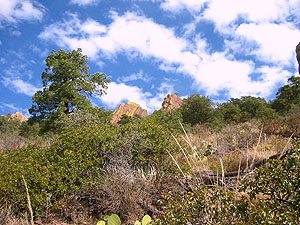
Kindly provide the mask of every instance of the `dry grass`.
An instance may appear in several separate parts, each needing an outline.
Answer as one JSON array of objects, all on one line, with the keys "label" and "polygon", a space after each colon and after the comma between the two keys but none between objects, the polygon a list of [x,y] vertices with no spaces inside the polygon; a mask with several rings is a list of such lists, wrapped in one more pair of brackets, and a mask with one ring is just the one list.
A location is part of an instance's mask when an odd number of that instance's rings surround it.
[{"label": "dry grass", "polygon": [[27,139],[22,137],[17,134],[0,134],[0,152],[7,153],[11,151],[15,151],[20,148],[25,146],[28,142]]},{"label": "dry grass", "polygon": [[18,218],[15,216],[13,214],[10,208],[8,207],[3,206],[1,207],[0,208],[0,225],[29,225],[30,223],[23,219],[19,218]]},{"label": "dry grass", "polygon": [[271,135],[263,133],[263,127],[255,121],[234,125],[227,125],[221,132],[213,133],[206,127],[199,125],[195,127],[188,133],[176,139],[181,148],[181,152],[173,155],[173,161],[178,164],[177,167],[190,174],[191,176],[205,173],[221,173],[222,167],[220,160],[222,161],[224,172],[231,172],[241,170],[243,170],[247,168],[257,161],[278,153],[282,152],[292,146],[289,139],[281,136]]}]

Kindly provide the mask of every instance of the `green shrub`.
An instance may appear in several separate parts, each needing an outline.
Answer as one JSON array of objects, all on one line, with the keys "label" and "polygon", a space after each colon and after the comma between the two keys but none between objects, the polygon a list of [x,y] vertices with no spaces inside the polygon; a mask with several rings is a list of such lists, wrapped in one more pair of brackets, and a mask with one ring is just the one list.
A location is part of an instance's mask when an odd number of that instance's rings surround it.
[{"label": "green shrub", "polygon": [[212,102],[208,97],[200,96],[199,94],[195,94],[188,97],[190,98],[184,99],[184,103],[185,103],[181,108],[181,112],[184,124],[185,123],[187,123],[192,125],[193,126],[197,124],[202,123],[201,124],[210,122],[213,117],[214,110]]},{"label": "green shrub", "polygon": [[[85,128],[75,132],[72,131],[63,135],[50,148],[43,148],[35,146],[31,146],[6,155],[1,155],[0,164],[0,199],[13,205],[15,213],[23,213],[26,209],[26,199],[25,190],[21,177],[23,174],[28,185],[29,191],[31,196],[32,206],[37,217],[48,210],[55,210],[63,205],[64,199],[68,195],[76,195],[90,182],[101,179],[103,160],[101,156],[101,149],[105,149],[105,145],[102,148],[100,140],[106,141],[106,137],[102,135],[97,140],[93,134],[93,130]],[[106,134],[105,128],[102,128],[102,134]],[[98,147],[97,152],[93,147]]]},{"label": "green shrub", "polygon": [[1,133],[10,134],[14,134],[18,133],[18,130],[21,124],[21,122],[17,120],[11,120],[6,116],[0,116],[0,135]]},{"label": "green shrub", "polygon": [[212,187],[200,186],[197,190],[180,195],[175,195],[171,193],[164,194],[161,200],[164,207],[164,214],[155,223],[160,224],[254,224],[299,224],[300,220],[300,154],[299,147],[297,144],[294,148],[287,151],[287,156],[282,160],[272,160],[263,168],[257,169],[253,175],[251,175],[246,179],[238,192],[229,190],[225,187],[221,187],[216,185]]},{"label": "green shrub", "polygon": [[159,167],[162,163],[168,165],[168,162],[164,162],[166,154],[166,150],[173,151],[177,148],[172,145],[169,131],[161,125],[149,120],[138,120],[138,121],[118,127],[109,124],[80,127],[61,134],[58,139],[50,147],[46,148],[35,146],[29,146],[5,155],[0,155],[0,203],[8,202],[13,205],[14,212],[19,213],[24,213],[27,209],[27,203],[25,189],[21,177],[23,174],[28,185],[34,212],[38,216],[63,207],[67,200],[80,196],[81,192],[87,187],[96,182],[100,182],[102,178],[102,172],[105,164],[113,163],[119,152],[128,152],[128,157],[129,163],[132,168],[144,168],[151,165]]}]

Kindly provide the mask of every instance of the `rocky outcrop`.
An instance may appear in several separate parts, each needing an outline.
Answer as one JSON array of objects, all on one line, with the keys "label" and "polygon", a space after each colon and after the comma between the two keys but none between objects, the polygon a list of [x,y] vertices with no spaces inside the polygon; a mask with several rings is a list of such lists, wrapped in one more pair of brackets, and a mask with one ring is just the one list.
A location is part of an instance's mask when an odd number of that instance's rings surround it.
[{"label": "rocky outcrop", "polygon": [[11,120],[17,120],[21,122],[25,122],[29,119],[27,117],[22,114],[22,112],[16,112],[15,114],[11,114],[7,115],[8,119]]},{"label": "rocky outcrop", "polygon": [[125,114],[129,116],[133,117],[136,115],[140,116],[143,118],[147,116],[148,116],[148,114],[147,110],[143,109],[142,109],[140,105],[133,102],[129,102],[125,104],[120,104],[118,108],[115,111],[113,115],[112,121],[112,124],[116,125],[119,120],[123,114]]},{"label": "rocky outcrop", "polygon": [[296,51],[298,64],[298,69],[300,75],[300,42],[296,47]]},{"label": "rocky outcrop", "polygon": [[162,110],[168,112],[174,109],[180,108],[183,104],[183,100],[176,94],[168,94],[164,99],[164,100],[162,104]]}]

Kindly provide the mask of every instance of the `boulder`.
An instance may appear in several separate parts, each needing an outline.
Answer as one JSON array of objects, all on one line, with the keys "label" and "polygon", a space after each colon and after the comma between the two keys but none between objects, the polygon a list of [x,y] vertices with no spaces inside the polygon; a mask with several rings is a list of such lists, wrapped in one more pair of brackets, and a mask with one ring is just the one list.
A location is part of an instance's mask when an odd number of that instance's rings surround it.
[{"label": "boulder", "polygon": [[183,104],[183,100],[176,94],[168,94],[164,99],[164,100],[162,104],[162,110],[168,112],[174,109],[180,108]]},{"label": "boulder", "polygon": [[129,102],[125,104],[120,104],[118,108],[115,111],[113,115],[112,122],[115,126],[120,119],[123,114],[125,114],[129,116],[133,117],[137,115],[143,118],[147,116],[148,116],[148,114],[147,110],[143,109],[142,109],[140,105],[133,102]]}]

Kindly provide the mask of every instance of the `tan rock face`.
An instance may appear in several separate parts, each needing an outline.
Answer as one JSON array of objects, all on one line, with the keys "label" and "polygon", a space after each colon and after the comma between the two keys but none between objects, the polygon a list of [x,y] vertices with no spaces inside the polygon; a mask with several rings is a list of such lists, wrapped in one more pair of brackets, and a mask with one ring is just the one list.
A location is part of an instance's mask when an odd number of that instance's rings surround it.
[{"label": "tan rock face", "polygon": [[183,104],[183,100],[179,97],[178,96],[177,94],[168,94],[164,99],[164,100],[162,104],[162,110],[166,111],[167,112],[168,112],[174,109],[180,108]]},{"label": "tan rock face", "polygon": [[296,50],[298,65],[299,65],[298,70],[300,75],[300,43],[296,46]]},{"label": "tan rock face", "polygon": [[143,109],[142,109],[140,105],[132,102],[129,102],[125,104],[120,104],[118,108],[115,111],[111,122],[116,125],[119,120],[123,114],[125,114],[129,116],[133,117],[136,115],[138,115],[142,117],[143,118],[147,116],[148,116],[148,114],[147,110]]},{"label": "tan rock face", "polygon": [[9,116],[9,120],[19,120],[21,122],[25,122],[29,119],[27,117],[22,114],[22,112],[16,112],[16,113]]}]

